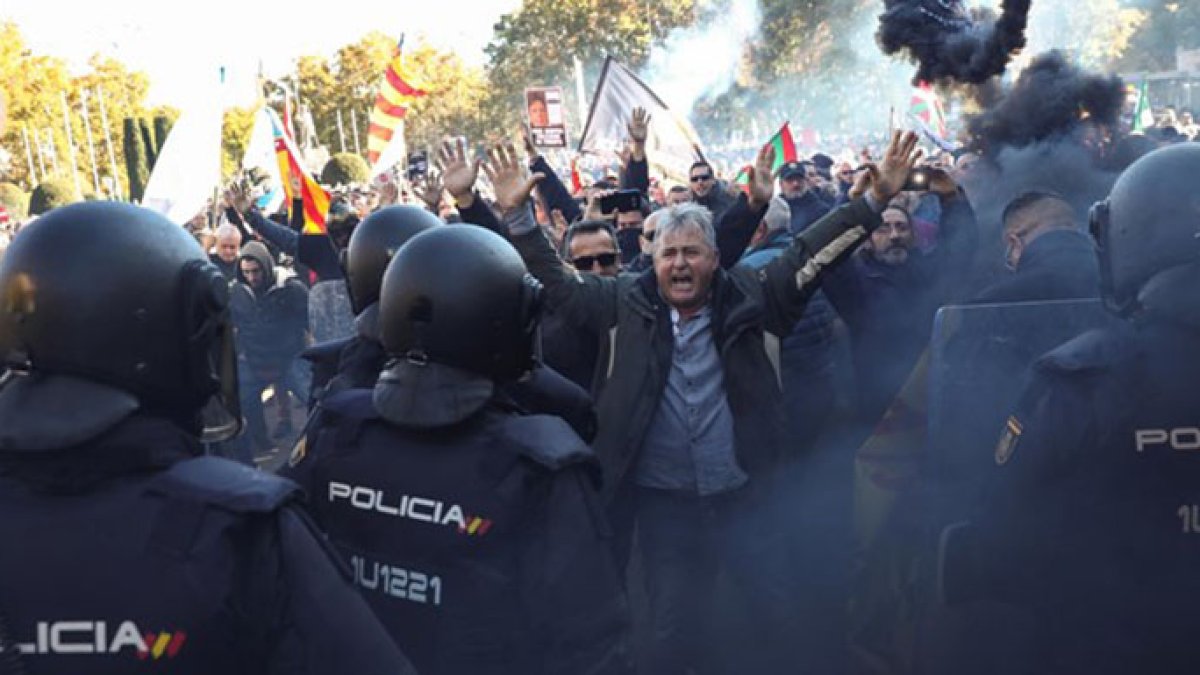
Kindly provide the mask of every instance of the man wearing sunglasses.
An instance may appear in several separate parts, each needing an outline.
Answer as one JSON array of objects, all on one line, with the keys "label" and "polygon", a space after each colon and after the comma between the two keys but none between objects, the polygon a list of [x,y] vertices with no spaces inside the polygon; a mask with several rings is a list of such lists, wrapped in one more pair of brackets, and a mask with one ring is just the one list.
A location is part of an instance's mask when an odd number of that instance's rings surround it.
[{"label": "man wearing sunglasses", "polygon": [[567,259],[577,271],[608,277],[615,277],[620,273],[619,257],[615,233],[611,225],[606,222],[586,219],[571,226],[564,237],[564,247],[568,254]]},{"label": "man wearing sunglasses", "polygon": [[689,179],[692,201],[706,207],[712,213],[714,222],[719,221],[721,217],[735,202],[735,198],[729,195],[722,181],[717,180],[713,167],[704,161],[696,161],[689,170]]}]

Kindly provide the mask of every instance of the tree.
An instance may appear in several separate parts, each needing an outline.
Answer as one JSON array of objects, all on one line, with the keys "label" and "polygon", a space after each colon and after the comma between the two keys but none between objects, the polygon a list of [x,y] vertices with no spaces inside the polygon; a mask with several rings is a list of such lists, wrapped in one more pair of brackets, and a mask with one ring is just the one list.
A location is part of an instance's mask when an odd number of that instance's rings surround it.
[{"label": "tree", "polygon": [[320,177],[320,182],[325,185],[336,186],[366,182],[370,177],[370,169],[364,159],[360,156],[351,152],[336,153],[323,167]]},{"label": "tree", "polygon": [[169,117],[165,114],[156,114],[153,118],[153,128],[155,140],[155,156],[160,154],[175,120]]},{"label": "tree", "polygon": [[605,56],[610,54],[635,69],[645,64],[652,44],[663,39],[676,27],[690,25],[695,21],[698,3],[694,0],[526,0],[517,11],[503,16],[495,27],[494,37],[485,50],[489,58],[489,92],[484,105],[499,122],[499,130],[510,131],[521,118],[523,88],[530,85],[563,85],[568,110],[576,109],[576,97],[570,85],[574,59],[579,58],[593,75],[597,72]]},{"label": "tree", "polygon": [[19,220],[23,219],[27,216],[30,199],[30,195],[26,193],[18,186],[14,184],[5,182],[0,184],[0,202],[7,210],[11,216]]},{"label": "tree", "polygon": [[127,117],[123,123],[123,150],[124,154],[129,198],[133,201],[140,202],[143,196],[149,177],[150,170],[146,150],[139,121],[135,118]]},{"label": "tree", "polygon": [[41,215],[55,208],[79,201],[82,197],[75,190],[73,180],[67,177],[59,176],[53,176],[38,184],[31,195],[29,209],[29,215]]},{"label": "tree", "polygon": [[[63,118],[62,95],[66,94],[72,131],[76,144],[76,162],[85,181],[90,183],[90,157],[86,143],[82,118],[85,99],[82,91],[87,90],[86,103],[95,146],[99,173],[108,177],[113,169],[107,160],[106,131],[114,143],[113,150],[118,167],[124,163],[124,153],[120,143],[123,118],[144,114],[143,105],[149,81],[143,73],[131,71],[115,59],[93,56],[88,63],[88,71],[74,78],[62,59],[35,53],[28,47],[16,25],[10,21],[0,21],[0,78],[9,97],[9,126],[0,139],[0,143],[14,158],[9,179],[31,188],[49,173],[69,173],[70,161]],[[100,112],[101,100],[107,113],[108,129],[104,128]],[[26,151],[26,140],[35,169],[31,176]],[[117,170],[116,180],[122,186],[125,182],[124,171]]]},{"label": "tree", "polygon": [[224,179],[229,179],[240,169],[255,121],[256,107],[246,108],[233,107],[226,110],[223,117],[222,140],[222,175]]}]

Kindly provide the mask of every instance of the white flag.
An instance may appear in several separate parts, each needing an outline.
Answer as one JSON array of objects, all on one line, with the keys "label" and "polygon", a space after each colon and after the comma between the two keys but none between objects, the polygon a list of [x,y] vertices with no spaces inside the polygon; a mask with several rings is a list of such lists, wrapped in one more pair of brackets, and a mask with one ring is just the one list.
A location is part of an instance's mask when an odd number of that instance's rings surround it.
[{"label": "white flag", "polygon": [[652,116],[646,147],[647,159],[662,172],[677,179],[686,180],[691,163],[704,158],[697,134],[686,119],[671,112],[659,96],[627,68],[610,56],[606,60],[594,95],[590,111],[579,146],[579,153],[617,152],[623,148],[628,137],[627,127],[634,107],[644,108]]},{"label": "white flag", "polygon": [[285,192],[280,174],[278,161],[274,146],[271,118],[267,107],[263,106],[255,113],[255,121],[242,163],[242,168],[248,171],[256,168],[270,177],[262,195],[254,195],[256,206],[265,213],[270,213],[279,209],[285,198]]},{"label": "white flag", "polygon": [[172,128],[155,164],[143,196],[142,205],[159,212],[173,222],[183,225],[205,208],[214,188],[221,183],[221,137],[223,117],[222,97],[214,90],[205,96],[197,95],[191,105],[186,107]]}]

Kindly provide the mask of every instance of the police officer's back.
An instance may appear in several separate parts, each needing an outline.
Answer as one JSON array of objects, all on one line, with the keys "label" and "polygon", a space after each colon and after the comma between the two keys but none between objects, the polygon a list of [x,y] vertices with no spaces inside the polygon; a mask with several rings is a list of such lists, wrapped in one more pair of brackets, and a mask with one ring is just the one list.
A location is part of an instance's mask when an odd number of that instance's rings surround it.
[{"label": "police officer's back", "polygon": [[411,672],[411,668],[356,593],[341,565],[294,506],[299,490],[294,484],[215,457],[203,457],[200,437],[206,430],[214,441],[238,430],[236,371],[227,311],[227,283],[187,233],[151,211],[126,205],[93,202],[54,210],[20,232],[0,265],[0,354],[10,369],[0,387],[0,540],[0,670],[35,673],[127,673],[156,667],[174,673],[271,673]]},{"label": "police officer's back", "polygon": [[404,245],[387,269],[380,304],[381,343],[393,357],[374,389],[347,390],[324,399],[318,430],[293,455],[290,472],[308,488],[314,514],[349,560],[361,590],[422,673],[582,673],[627,672],[627,621],[622,589],[604,538],[605,522],[597,499],[597,468],[586,445],[557,417],[515,415],[496,383],[516,378],[532,366],[540,290],[508,242],[480,228],[445,227],[420,234]]},{"label": "police officer's back", "polygon": [[1188,182],[1200,172],[1200,147],[1184,144],[1152,153],[1130,167],[1118,180],[1108,200],[1094,208],[1092,229],[1099,246],[1102,293],[1107,306],[1125,320],[1115,327],[1087,333],[1044,356],[995,449],[997,478],[994,492],[975,521],[948,529],[942,536],[941,576],[943,591],[950,602],[987,596],[1031,607],[1040,620],[1041,654],[1037,672],[1092,673],[1192,673],[1200,671],[1200,653],[1195,650],[1194,628],[1200,620],[1200,446],[1200,260],[1200,207]]}]

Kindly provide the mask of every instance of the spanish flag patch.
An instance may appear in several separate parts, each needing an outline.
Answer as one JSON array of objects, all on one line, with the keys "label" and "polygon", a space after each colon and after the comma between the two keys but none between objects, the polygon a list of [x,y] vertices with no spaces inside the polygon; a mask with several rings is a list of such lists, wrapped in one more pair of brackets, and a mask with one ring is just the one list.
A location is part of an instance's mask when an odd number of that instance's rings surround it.
[{"label": "spanish flag patch", "polygon": [[998,466],[1003,466],[1009,461],[1015,451],[1021,435],[1023,431],[1023,426],[1015,416],[1010,416],[1006,422],[1003,433],[995,449],[995,461]]},{"label": "spanish flag patch", "polygon": [[307,452],[307,435],[302,435],[294,447],[289,457],[288,464],[289,466],[294,468],[305,459]]}]

